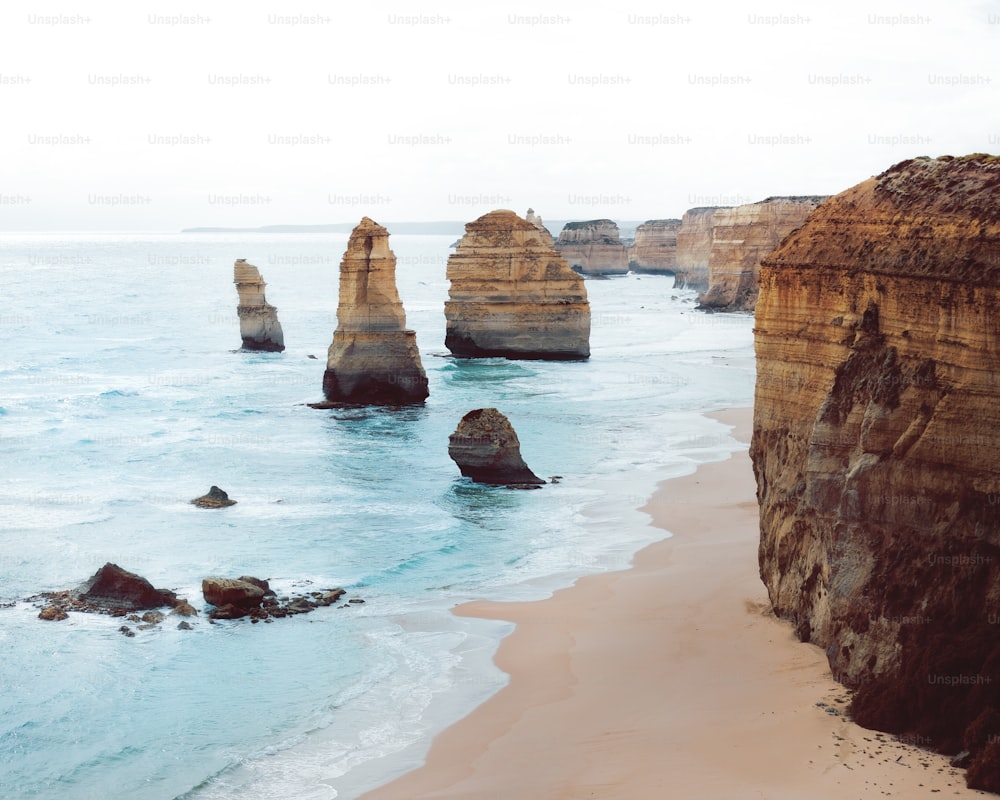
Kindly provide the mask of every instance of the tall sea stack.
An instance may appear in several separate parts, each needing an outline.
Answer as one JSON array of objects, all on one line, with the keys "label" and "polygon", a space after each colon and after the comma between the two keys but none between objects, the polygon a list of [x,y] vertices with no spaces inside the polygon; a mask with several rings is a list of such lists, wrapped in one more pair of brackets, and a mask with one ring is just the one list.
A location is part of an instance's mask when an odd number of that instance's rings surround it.
[{"label": "tall sea stack", "polygon": [[526,220],[509,210],[493,211],[466,225],[466,232],[447,262],[447,276],[451,283],[445,310],[447,324],[445,345],[454,355],[464,357],[502,357],[517,359],[581,360],[589,358],[590,310],[583,278],[575,273],[553,247],[552,238],[544,228]]},{"label": "tall sea stack", "polygon": [[328,351],[327,367],[323,380],[323,390],[328,402],[388,405],[422,403],[428,395],[428,382],[421,363],[414,331],[406,329],[405,313],[397,291],[395,276],[396,259],[388,243],[388,230],[365,216],[352,232],[340,266],[338,324]]},{"label": "tall sea stack", "polygon": [[601,219],[566,223],[556,241],[556,247],[572,268],[586,275],[603,275],[626,274],[629,270],[627,249],[620,240],[618,225],[610,219]]},{"label": "tall sea stack", "polygon": [[245,259],[237,259],[234,265],[234,280],[238,294],[238,312],[243,349],[281,352],[285,349],[282,329],[277,317],[277,309],[265,301],[265,283],[256,266],[247,263]]},{"label": "tall sea stack", "polygon": [[755,331],[757,378],[751,452],[760,502],[760,571],[777,615],[794,622],[799,638],[824,647],[835,678],[856,690],[850,712],[863,725],[918,738],[949,754],[969,749],[969,786],[1000,791],[1000,313],[1000,156],[975,155],[907,160],[823,203],[762,265]]}]

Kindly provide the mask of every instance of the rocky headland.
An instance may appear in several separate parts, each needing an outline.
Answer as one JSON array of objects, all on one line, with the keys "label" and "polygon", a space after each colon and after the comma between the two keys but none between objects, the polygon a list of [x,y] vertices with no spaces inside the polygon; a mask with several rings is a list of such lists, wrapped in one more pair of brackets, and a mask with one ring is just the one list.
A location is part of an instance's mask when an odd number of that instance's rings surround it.
[{"label": "rocky headland", "polygon": [[628,251],[621,241],[617,224],[609,219],[594,220],[566,223],[554,244],[561,255],[573,269],[585,275],[605,275],[626,274],[629,269]]},{"label": "rocky headland", "polygon": [[834,677],[855,691],[850,713],[862,725],[916,738],[947,754],[965,750],[970,787],[1000,790],[1000,339],[1000,156],[975,155],[907,160],[823,203],[761,266],[755,335],[758,370],[751,451],[760,507],[759,569],[776,613],[794,624],[799,638],[824,648]]},{"label": "rocky headland", "polygon": [[713,215],[712,244],[709,260],[709,289],[699,297],[700,308],[724,311],[753,311],[757,300],[760,263],[762,259],[771,253],[786,236],[805,222],[808,216],[826,197],[815,196],[770,197],[760,202],[717,210]]},{"label": "rocky headland", "polygon": [[247,263],[245,259],[236,259],[234,266],[234,280],[238,294],[238,312],[243,349],[281,352],[285,349],[283,333],[277,314],[277,309],[265,300],[265,283],[256,266]]},{"label": "rocky headland", "polygon": [[396,258],[388,243],[389,231],[365,216],[352,232],[340,266],[338,324],[328,351],[327,367],[323,380],[323,389],[327,403],[314,404],[318,407],[342,403],[384,405],[403,405],[423,402],[428,395],[428,382],[421,362],[414,331],[407,329],[404,309],[399,297],[395,278]]},{"label": "rocky headland", "polygon": [[445,304],[446,328],[446,346],[454,355],[462,357],[502,357],[518,359],[582,360],[589,357],[590,310],[583,278],[573,271],[553,246],[552,238],[541,224],[525,220],[510,210],[495,210],[466,225],[466,232],[447,261],[447,276],[450,282],[449,297]]},{"label": "rocky headland", "polygon": [[709,282],[709,264],[712,248],[712,233],[714,214],[723,207],[698,207],[690,209],[684,213],[675,240],[675,282],[677,286],[703,291],[708,289]]},{"label": "rocky headland", "polygon": [[664,274],[677,274],[677,234],[681,226],[681,219],[663,219],[661,220],[649,220],[636,227],[634,242],[628,249],[629,270],[637,273]]},{"label": "rocky headland", "polygon": [[475,482],[496,485],[505,485],[518,488],[541,486],[546,483],[530,470],[521,456],[519,440],[507,417],[495,408],[485,408],[472,410],[465,415],[449,438],[449,455],[458,465],[462,475],[470,478]]}]

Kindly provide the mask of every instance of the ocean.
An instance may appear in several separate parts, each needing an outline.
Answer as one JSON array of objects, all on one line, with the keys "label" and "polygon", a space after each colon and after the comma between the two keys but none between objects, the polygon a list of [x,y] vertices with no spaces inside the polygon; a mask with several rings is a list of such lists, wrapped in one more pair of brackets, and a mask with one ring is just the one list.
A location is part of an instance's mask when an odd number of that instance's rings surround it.
[{"label": "ocean", "polygon": [[[315,410],[336,318],[339,265],[347,234],[0,234],[0,454],[0,797],[16,800],[218,800],[243,797],[308,800],[347,799],[419,763],[433,734],[500,689],[506,681],[490,660],[509,624],[454,617],[448,609],[472,599],[536,600],[588,573],[626,568],[636,550],[666,535],[640,510],[659,482],[728,456],[739,444],[705,411],[752,405],[754,372],[751,316],[698,313],[693,291],[675,288],[671,276],[634,275],[586,281],[592,310],[591,359],[585,363],[452,359],[444,348],[447,255],[454,236],[391,235],[400,294],[430,381],[425,407]],[[177,630],[177,616],[127,639],[113,617],[75,613],[63,622],[41,621],[31,595],[76,586],[109,560],[185,597],[201,611],[189,630]],[[513,422],[526,462],[537,475],[562,479],[535,492],[472,485],[447,456],[448,437],[467,410],[497,406]],[[340,587],[365,602],[256,625],[245,619],[209,624],[199,586],[204,576],[266,577],[280,594]],[[259,267],[284,330],[287,349],[281,354],[241,352],[232,264],[239,257]],[[223,510],[201,510],[188,503],[215,484],[238,502]]]}]

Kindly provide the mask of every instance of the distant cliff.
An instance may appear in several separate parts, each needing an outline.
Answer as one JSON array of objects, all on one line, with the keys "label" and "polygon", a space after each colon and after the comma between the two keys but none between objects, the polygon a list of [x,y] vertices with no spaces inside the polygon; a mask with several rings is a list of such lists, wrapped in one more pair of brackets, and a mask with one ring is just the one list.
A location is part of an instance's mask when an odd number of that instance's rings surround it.
[{"label": "distant cliff", "polygon": [[661,220],[649,220],[636,227],[634,242],[628,250],[629,271],[640,273],[675,274],[677,269],[677,234],[681,224],[680,219],[663,219]]},{"label": "distant cliff", "polygon": [[756,203],[716,210],[712,218],[712,240],[709,258],[709,288],[698,300],[702,308],[730,311],[753,311],[757,298],[760,261],[774,250],[784,237],[803,224],[808,216],[826,197],[772,197]]},{"label": "distant cliff", "polygon": [[758,371],[751,452],[760,501],[760,571],[777,614],[793,622],[800,638],[825,648],[834,676],[857,691],[850,711],[862,725],[921,738],[946,753],[970,749],[969,785],[1000,791],[1000,312],[1000,156],[907,160],[825,202],[762,264],[755,333]]},{"label": "distant cliff", "polygon": [[449,299],[445,304],[446,328],[446,345],[453,354],[463,357],[503,357],[520,359],[584,360],[589,357],[590,309],[583,278],[572,270],[553,245],[552,238],[531,211],[531,222],[508,210],[495,210],[466,225],[466,232],[447,262],[447,276],[450,282]]},{"label": "distant cliff", "polygon": [[709,264],[712,247],[712,236],[713,218],[719,207],[700,207],[689,209],[683,216],[676,237],[676,260],[675,283],[679,286],[703,291],[708,289],[709,281]]},{"label": "distant cliff", "polygon": [[626,274],[629,270],[627,249],[621,241],[618,226],[614,221],[607,219],[566,223],[555,243],[556,247],[572,268],[586,275]]}]

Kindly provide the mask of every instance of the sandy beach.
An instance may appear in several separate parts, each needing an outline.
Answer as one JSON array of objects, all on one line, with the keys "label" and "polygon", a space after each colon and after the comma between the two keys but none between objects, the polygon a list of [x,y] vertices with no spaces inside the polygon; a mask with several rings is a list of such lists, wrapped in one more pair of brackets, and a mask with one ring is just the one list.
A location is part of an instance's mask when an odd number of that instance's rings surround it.
[{"label": "sandy beach", "polygon": [[[965,788],[963,771],[952,769],[944,757],[850,723],[843,714],[849,693],[831,678],[823,652],[796,639],[789,625],[774,618],[757,571],[758,522],[751,465],[745,447],[729,460],[702,466],[692,475],[663,483],[646,508],[656,524],[674,535],[637,553],[632,569],[587,577],[543,601],[524,603],[475,602],[456,608],[455,614],[513,621],[517,629],[500,644],[495,661],[511,678],[508,686],[434,740],[425,765],[362,797],[368,800],[431,798],[608,799],[695,798],[902,798],[991,796]],[[743,409],[718,414],[741,443],[749,443],[752,411]]]}]

